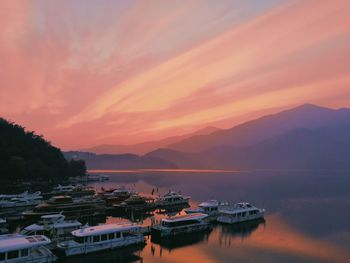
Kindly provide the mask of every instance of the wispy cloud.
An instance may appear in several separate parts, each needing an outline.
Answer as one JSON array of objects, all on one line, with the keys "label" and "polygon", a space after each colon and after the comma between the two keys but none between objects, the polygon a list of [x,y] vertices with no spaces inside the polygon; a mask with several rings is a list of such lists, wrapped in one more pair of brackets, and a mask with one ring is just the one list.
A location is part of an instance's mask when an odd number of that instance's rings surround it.
[{"label": "wispy cloud", "polygon": [[55,143],[66,148],[82,147],[100,143],[130,143],[198,128],[213,123],[226,127],[242,120],[242,116],[255,116],[270,111],[271,107],[284,108],[307,102],[318,103],[329,106],[350,106],[343,98],[349,96],[350,36],[349,18],[350,4],[346,0],[331,1],[223,1],[217,2],[194,0],[185,2],[181,1],[104,1],[103,6],[94,1],[61,1],[57,2],[37,1],[22,3],[11,1],[2,1],[0,10],[0,59],[3,65],[0,69],[0,113],[44,134]]}]

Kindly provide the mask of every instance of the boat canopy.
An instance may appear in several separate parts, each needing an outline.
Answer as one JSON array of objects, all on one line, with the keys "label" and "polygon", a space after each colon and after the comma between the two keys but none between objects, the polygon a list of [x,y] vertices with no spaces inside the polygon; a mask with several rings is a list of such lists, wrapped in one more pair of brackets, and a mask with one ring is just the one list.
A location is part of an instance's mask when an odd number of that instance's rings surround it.
[{"label": "boat canopy", "polygon": [[8,235],[5,237],[0,239],[0,253],[2,253],[13,250],[17,250],[34,247],[50,244],[51,240],[46,237],[42,235],[29,236],[13,235]]},{"label": "boat canopy", "polygon": [[91,236],[110,233],[126,231],[133,230],[138,230],[142,227],[140,225],[131,223],[115,223],[113,224],[106,224],[89,227],[77,230],[71,232],[73,236],[80,237]]},{"label": "boat canopy", "polygon": [[162,218],[162,222],[169,222],[167,223],[173,222],[177,222],[191,220],[201,220],[207,217],[208,217],[208,215],[203,213],[192,213],[194,214],[189,214],[176,216],[163,219]]}]

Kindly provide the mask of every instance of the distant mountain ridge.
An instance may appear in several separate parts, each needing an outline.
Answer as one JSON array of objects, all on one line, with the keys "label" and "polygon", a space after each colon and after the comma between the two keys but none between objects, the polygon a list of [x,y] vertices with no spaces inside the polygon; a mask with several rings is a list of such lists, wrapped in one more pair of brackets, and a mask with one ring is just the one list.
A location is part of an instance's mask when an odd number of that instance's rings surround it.
[{"label": "distant mountain ridge", "polygon": [[72,151],[64,152],[66,159],[80,159],[84,160],[88,169],[143,169],[162,168],[173,169],[178,168],[175,164],[167,160],[164,160],[158,157],[146,156],[140,156],[133,154],[97,154],[88,152]]},{"label": "distant mountain ridge", "polygon": [[170,149],[188,152],[198,152],[222,145],[229,145],[239,147],[252,145],[281,134],[295,128],[303,128],[310,129],[335,124],[350,120],[350,109],[344,109],[334,110],[310,104],[306,104],[298,107],[271,115],[265,116],[255,120],[249,121],[229,129],[221,130],[214,132],[209,135],[204,135],[194,136],[165,147]]},{"label": "distant mountain ridge", "polygon": [[160,148],[166,147],[169,145],[190,137],[196,135],[202,135],[206,134],[206,135],[219,130],[218,128],[209,126],[195,132],[183,135],[168,137],[160,140],[150,141],[145,142],[132,145],[118,145],[106,144],[80,150],[82,152],[90,152],[98,154],[122,154],[129,153],[134,154],[141,155]]},{"label": "distant mountain ridge", "polygon": [[215,168],[270,169],[350,169],[350,109],[341,109],[335,110],[308,104],[245,123],[226,130],[221,130],[208,135],[191,137],[170,146],[166,149],[161,149],[148,153],[147,156],[159,157],[171,161],[184,168]]},{"label": "distant mountain ridge", "polygon": [[331,109],[310,104],[306,104],[301,106],[270,115],[238,125],[229,129],[213,131],[208,134],[196,134],[147,153],[141,156],[131,154],[113,155],[93,155],[89,157],[77,156],[86,161],[89,169],[126,169],[149,168],[183,168],[206,169],[350,169],[350,109],[345,108],[339,109]]}]

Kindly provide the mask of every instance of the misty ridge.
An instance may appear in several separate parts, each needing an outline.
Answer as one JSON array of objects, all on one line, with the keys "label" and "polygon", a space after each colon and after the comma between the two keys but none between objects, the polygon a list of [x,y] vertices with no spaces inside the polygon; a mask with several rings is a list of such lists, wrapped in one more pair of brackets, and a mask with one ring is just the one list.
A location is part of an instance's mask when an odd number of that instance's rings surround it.
[{"label": "misty ridge", "polygon": [[[218,129],[211,127],[190,135],[167,138],[156,142],[146,142],[148,153],[141,155],[137,155],[138,151],[130,151],[123,154],[100,154],[76,151],[64,153],[67,159],[84,159],[89,169],[129,169],[152,168],[241,169],[350,169],[350,109],[343,108],[335,110],[310,104],[306,104],[295,108],[259,118],[233,127],[229,129]],[[114,146],[119,151],[120,147]],[[96,148],[101,150],[101,146]]]}]

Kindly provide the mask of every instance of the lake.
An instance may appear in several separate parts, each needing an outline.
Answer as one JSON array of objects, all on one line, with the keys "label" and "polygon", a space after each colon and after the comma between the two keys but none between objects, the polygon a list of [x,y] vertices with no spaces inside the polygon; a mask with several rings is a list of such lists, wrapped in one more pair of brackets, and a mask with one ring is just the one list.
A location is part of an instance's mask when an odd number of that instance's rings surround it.
[{"label": "lake", "polygon": [[[210,233],[195,235],[160,244],[149,239],[146,246],[135,250],[136,258],[121,252],[104,253],[99,256],[99,262],[123,262],[127,261],[146,262],[298,262],[350,262],[350,171],[320,171],[316,172],[304,171],[251,171],[247,172],[227,171],[208,171],[184,170],[180,171],[162,170],[144,170],[142,171],[104,171],[110,175],[110,181],[92,184],[96,189],[114,187],[120,185],[132,186],[140,193],[151,194],[152,190],[159,189],[154,195],[163,194],[171,190],[175,190],[191,196],[191,205],[195,206],[202,201],[210,199],[226,200],[236,202],[245,201],[267,210],[264,222],[253,222],[246,224],[228,226],[224,225],[215,225]],[[97,259],[89,257],[69,260],[69,262],[92,262]],[[105,220],[110,223],[121,219],[110,217]],[[144,217],[142,223],[148,223],[149,218]],[[165,215],[155,215],[161,217]]]},{"label": "lake", "polygon": [[[184,237],[176,238],[166,242],[159,242],[148,237],[146,246],[105,252],[86,256],[64,259],[59,262],[67,263],[80,262],[89,263],[96,262],[111,263],[134,262],[199,262],[203,263],[224,262],[350,262],[350,171],[233,171],[167,170],[137,170],[135,171],[94,171],[110,175],[110,180],[91,184],[98,192],[102,188],[112,188],[123,185],[133,188],[143,195],[150,195],[154,192],[153,197],[165,194],[170,190],[181,191],[182,194],[191,196],[191,206],[196,206],[201,202],[210,199],[235,202],[249,202],[256,206],[267,210],[264,221],[254,221],[244,224],[228,225],[214,224],[212,231],[208,233],[194,234]],[[151,215],[128,215],[128,219],[139,222],[145,225],[150,225],[152,216],[156,220],[165,217],[167,213],[155,213]],[[27,183],[26,189],[32,191],[37,190],[46,191],[53,186],[31,186]],[[13,192],[23,191],[23,188],[16,188],[3,184],[2,191]],[[111,223],[127,219],[109,216],[101,221]],[[12,226],[12,231],[26,225],[23,221],[21,225]],[[173,215],[184,211],[170,211],[168,214]]]}]

